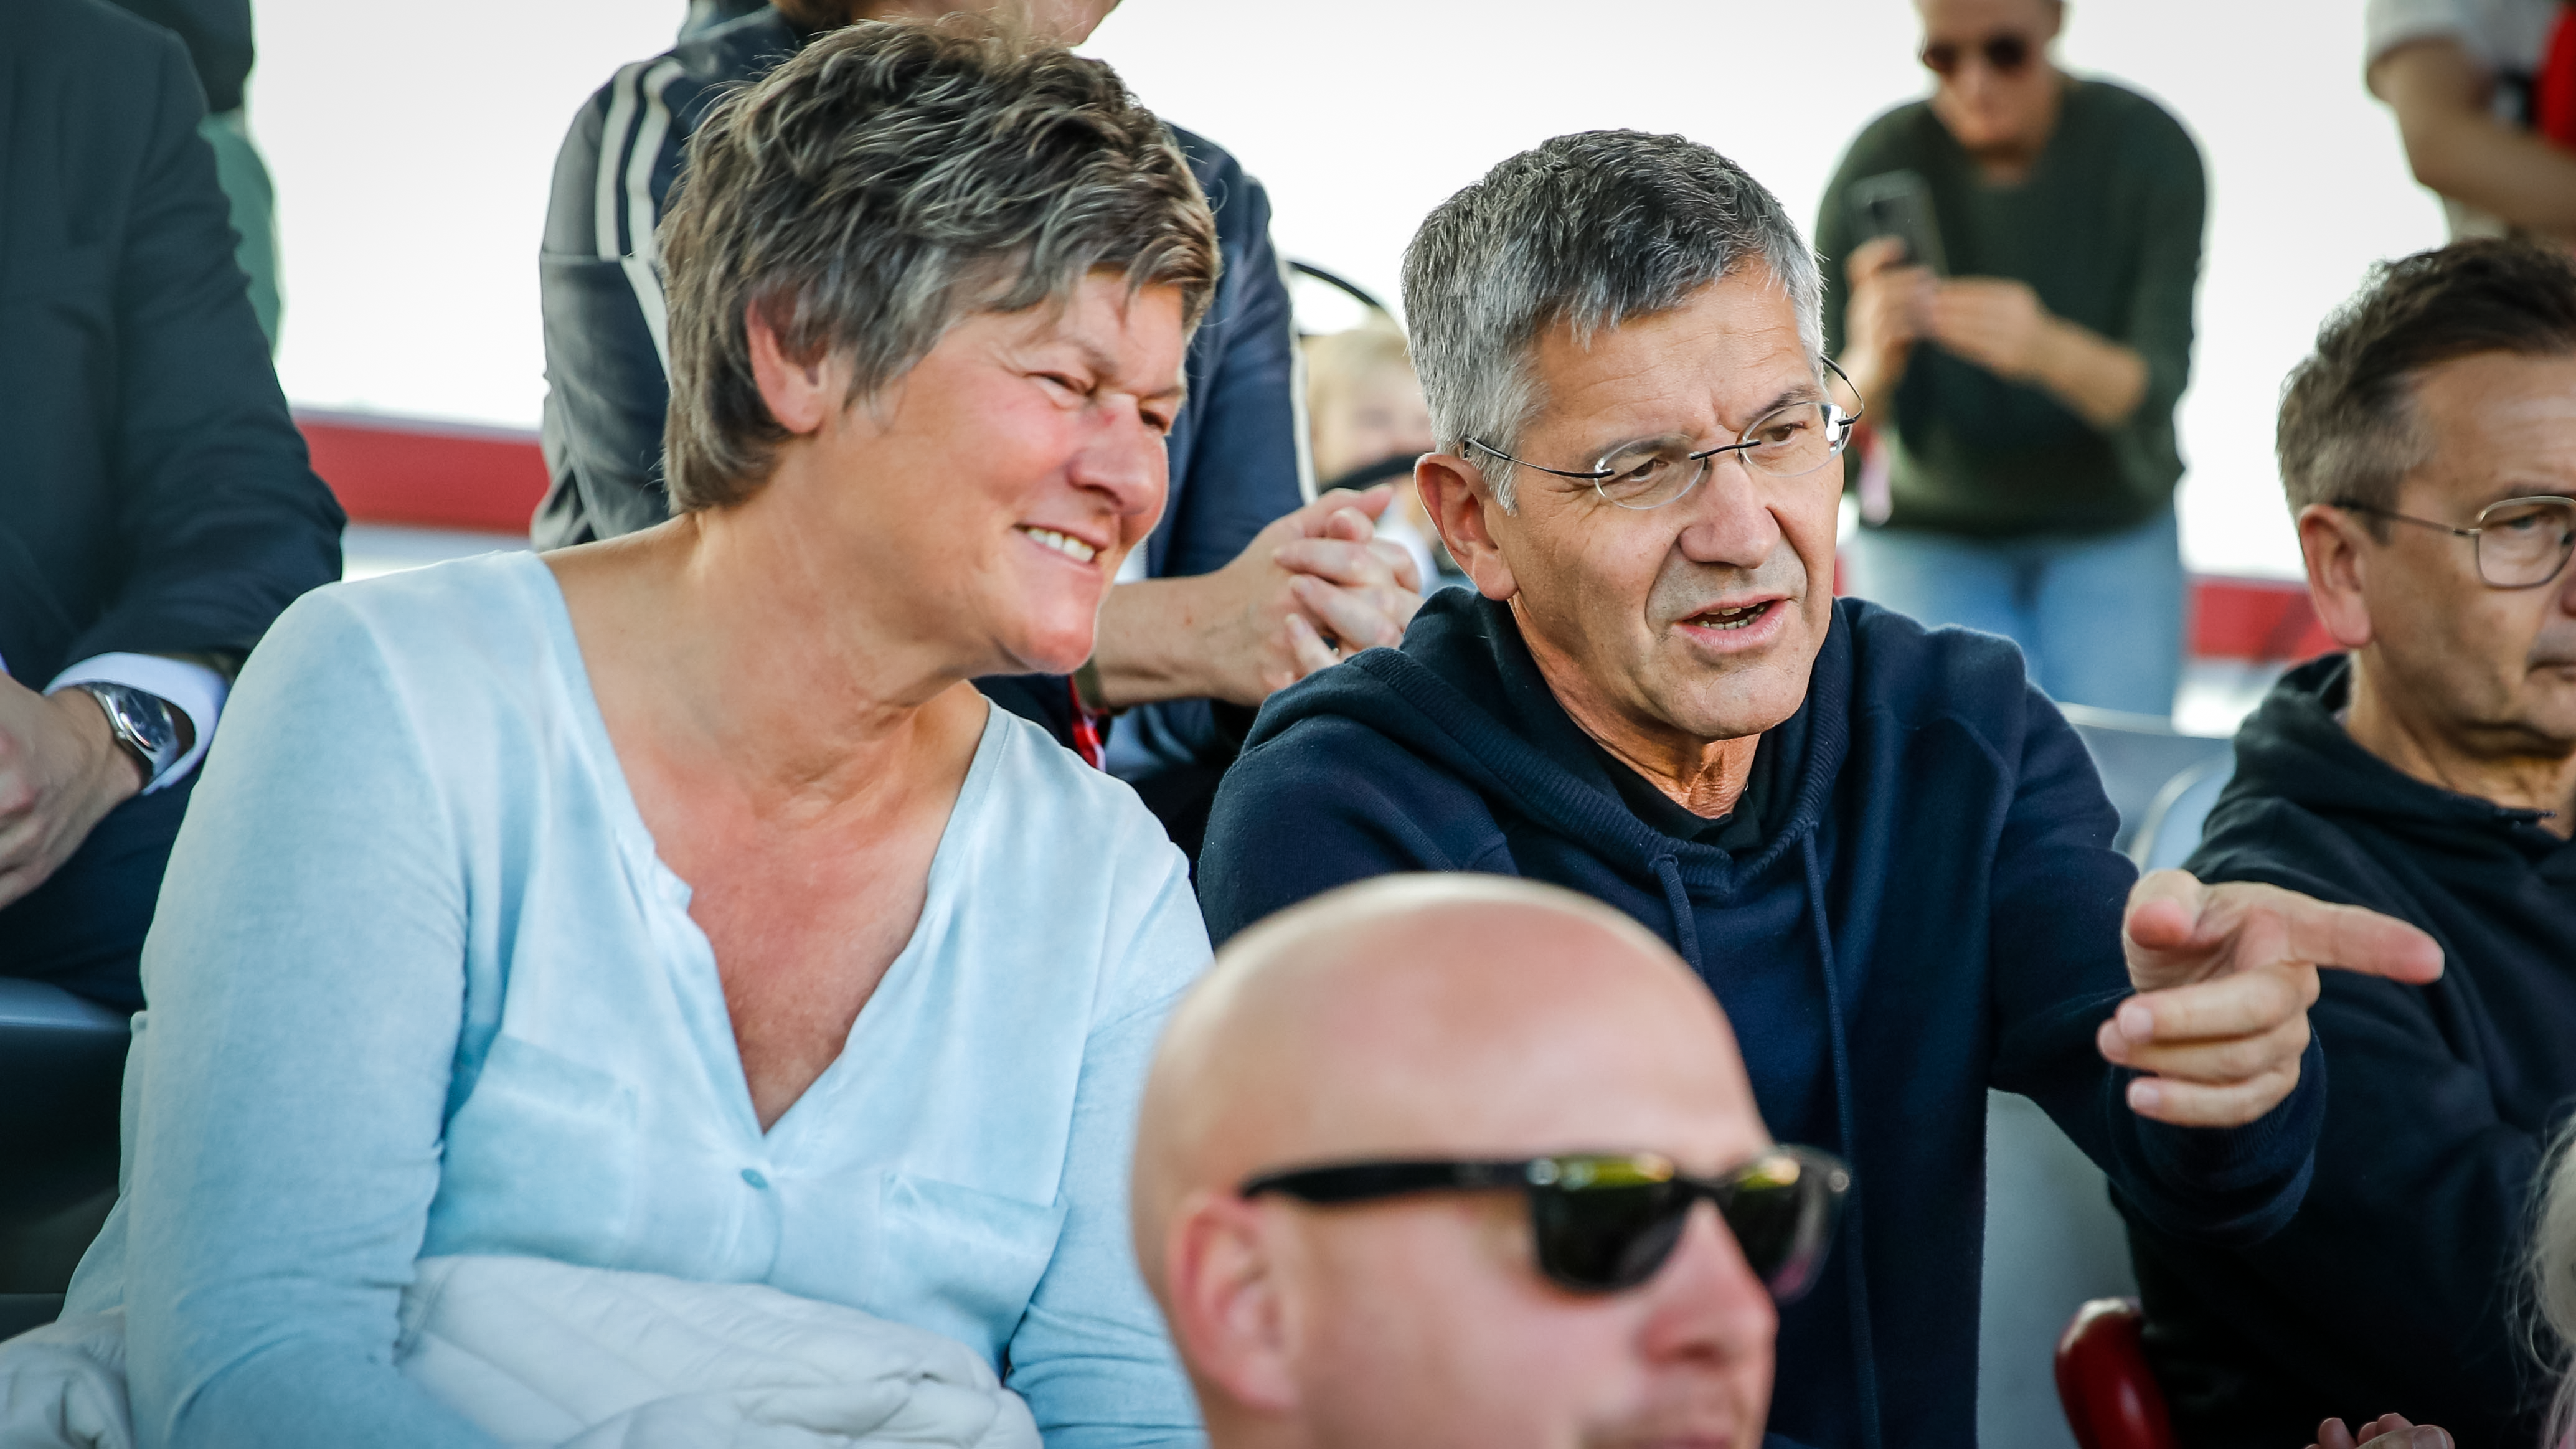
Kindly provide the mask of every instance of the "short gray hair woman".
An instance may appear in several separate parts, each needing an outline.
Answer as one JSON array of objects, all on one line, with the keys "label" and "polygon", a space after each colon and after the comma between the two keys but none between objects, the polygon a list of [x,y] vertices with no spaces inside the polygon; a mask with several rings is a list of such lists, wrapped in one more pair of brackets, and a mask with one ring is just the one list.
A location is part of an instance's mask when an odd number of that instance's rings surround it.
[{"label": "short gray hair woman", "polygon": [[322,590],[294,606],[248,665],[174,857],[143,971],[151,1009],[136,1027],[125,1197],[82,1269],[69,1311],[127,1310],[132,1401],[141,1441],[425,1447],[495,1442],[397,1369],[398,1301],[424,1255],[514,1254],[719,1283],[762,1283],[945,1334],[1006,1368],[1052,1446],[1192,1439],[1195,1411],[1128,1258],[1123,1198],[1134,1101],[1161,1015],[1209,954],[1182,859],[1131,793],[974,693],[970,676],[1077,667],[1118,564],[1156,519],[1185,346],[1218,266],[1209,209],[1163,129],[1102,65],[971,25],[862,25],[815,42],[704,125],[666,230],[673,384],[668,477],[682,516],[644,534],[546,556],[495,556]]}]

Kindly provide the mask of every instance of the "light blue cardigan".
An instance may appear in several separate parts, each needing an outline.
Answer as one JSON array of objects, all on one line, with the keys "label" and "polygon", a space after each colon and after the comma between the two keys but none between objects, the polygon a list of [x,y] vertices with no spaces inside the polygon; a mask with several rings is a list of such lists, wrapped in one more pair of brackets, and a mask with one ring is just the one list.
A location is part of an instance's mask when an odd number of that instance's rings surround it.
[{"label": "light blue cardigan", "polygon": [[422,1254],[513,1253],[711,1281],[754,1281],[938,1331],[1006,1363],[1052,1449],[1201,1442],[1192,1400],[1131,1261],[1125,1193],[1137,1096],[1160,1021],[1210,953],[1181,856],[1130,790],[994,708],[934,860],[920,925],[857,1020],[844,1053],[764,1137],[748,1097],[710,945],[686,912],[690,888],[659,861],[612,752],[552,572],[525,554],[498,555],[318,591],[291,607],[247,665],[173,856],[142,966],[148,1001],[127,1072],[124,1196],[81,1268],[67,1312],[126,1307],[135,1423],[142,1445],[488,1446],[491,1441],[412,1387],[392,1365],[397,1299]]}]

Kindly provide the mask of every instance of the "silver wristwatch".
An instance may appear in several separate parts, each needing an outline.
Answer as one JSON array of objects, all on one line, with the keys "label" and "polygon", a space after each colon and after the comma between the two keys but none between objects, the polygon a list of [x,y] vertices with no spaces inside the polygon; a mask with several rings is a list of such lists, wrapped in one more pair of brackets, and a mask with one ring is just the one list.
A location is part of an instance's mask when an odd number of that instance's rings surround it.
[{"label": "silver wristwatch", "polygon": [[106,716],[116,741],[144,767],[146,787],[157,781],[186,753],[180,738],[178,711],[162,698],[119,683],[85,682],[72,686],[86,692],[96,699]]}]

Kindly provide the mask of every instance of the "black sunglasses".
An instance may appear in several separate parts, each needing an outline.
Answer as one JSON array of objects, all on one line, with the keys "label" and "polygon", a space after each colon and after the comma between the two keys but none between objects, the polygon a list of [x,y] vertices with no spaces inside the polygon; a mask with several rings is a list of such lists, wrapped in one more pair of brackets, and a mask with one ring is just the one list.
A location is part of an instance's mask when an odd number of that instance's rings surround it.
[{"label": "black sunglasses", "polygon": [[1710,1179],[1682,1175],[1672,1161],[1657,1154],[1566,1154],[1519,1160],[1417,1160],[1361,1162],[1270,1172],[1246,1180],[1238,1191],[1247,1198],[1273,1192],[1318,1205],[1349,1204],[1427,1192],[1522,1189],[1529,1201],[1538,1265],[1550,1280],[1573,1292],[1606,1293],[1633,1288],[1652,1278],[1678,1247],[1693,1203],[1704,1197],[1716,1207],[1753,1271],[1780,1303],[1792,1302],[1814,1286],[1851,1176],[1843,1162],[1814,1149],[1786,1145]]},{"label": "black sunglasses", "polygon": [[[2008,32],[1992,36],[1973,48],[1982,55],[1988,67],[2001,75],[2017,75],[2031,60],[2035,49],[2029,37]],[[1926,44],[1920,54],[1921,62],[1936,74],[1948,79],[1957,72],[1964,55],[1963,47],[1953,42],[1941,41]]]}]

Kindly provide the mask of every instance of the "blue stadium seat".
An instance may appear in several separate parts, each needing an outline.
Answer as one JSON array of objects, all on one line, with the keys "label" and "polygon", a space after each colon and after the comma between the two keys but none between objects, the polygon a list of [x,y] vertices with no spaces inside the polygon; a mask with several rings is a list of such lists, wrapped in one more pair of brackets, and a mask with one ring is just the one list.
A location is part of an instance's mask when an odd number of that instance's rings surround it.
[{"label": "blue stadium seat", "polygon": [[[1993,1092],[1988,1103],[1986,1250],[1983,1275],[1978,1415],[1980,1449],[2078,1449],[2061,1407],[2054,1354],[2070,1313],[2088,1300],[2136,1295],[2124,1227],[2110,1203],[2105,1178],[2035,1105],[2019,1096]],[[2178,734],[2163,720],[2070,705],[2060,706],[2091,754],[2121,823],[2114,843],[2145,869],[2178,864],[2198,841],[2200,825],[2233,768],[2229,740]]]},{"label": "blue stadium seat", "polygon": [[2149,806],[2127,850],[2142,872],[2180,866],[2197,848],[2209,813],[2232,776],[2233,753],[2188,768],[2167,780]]}]

